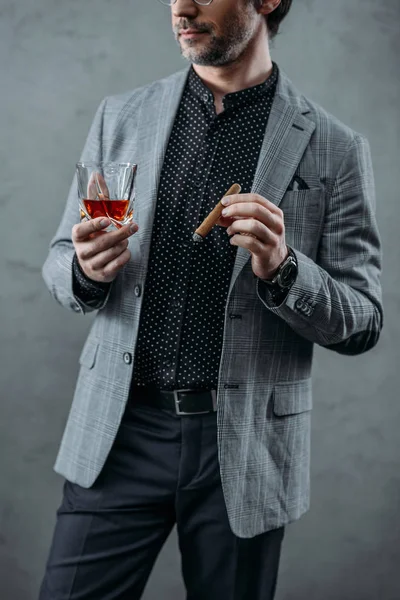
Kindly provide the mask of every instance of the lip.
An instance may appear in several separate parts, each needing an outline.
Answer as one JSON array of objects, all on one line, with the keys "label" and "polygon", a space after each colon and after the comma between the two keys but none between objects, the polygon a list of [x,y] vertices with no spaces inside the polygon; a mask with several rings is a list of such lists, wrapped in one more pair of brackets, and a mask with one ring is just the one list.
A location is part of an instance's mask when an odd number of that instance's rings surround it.
[{"label": "lip", "polygon": [[179,35],[185,38],[192,38],[200,36],[205,34],[206,32],[199,31],[195,30],[191,30],[190,29],[186,30],[181,30]]}]

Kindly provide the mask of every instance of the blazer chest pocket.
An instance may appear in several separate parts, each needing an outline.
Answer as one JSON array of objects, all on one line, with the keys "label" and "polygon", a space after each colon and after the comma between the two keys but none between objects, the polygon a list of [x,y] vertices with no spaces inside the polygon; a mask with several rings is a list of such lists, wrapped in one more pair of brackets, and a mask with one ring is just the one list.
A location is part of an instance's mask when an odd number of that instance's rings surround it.
[{"label": "blazer chest pocket", "polygon": [[98,351],[99,343],[88,338],[85,343],[79,358],[80,365],[85,367],[89,369],[93,368],[95,364]]},{"label": "blazer chest pocket", "polygon": [[322,231],[325,211],[324,202],[324,187],[304,190],[292,191],[286,192],[280,204],[281,211],[283,211],[287,244],[311,257],[315,257],[318,247],[319,239]]},{"label": "blazer chest pocket", "polygon": [[310,378],[299,381],[278,383],[274,386],[272,395],[273,403],[273,411],[276,416],[281,417],[298,414],[312,410],[312,382]]}]

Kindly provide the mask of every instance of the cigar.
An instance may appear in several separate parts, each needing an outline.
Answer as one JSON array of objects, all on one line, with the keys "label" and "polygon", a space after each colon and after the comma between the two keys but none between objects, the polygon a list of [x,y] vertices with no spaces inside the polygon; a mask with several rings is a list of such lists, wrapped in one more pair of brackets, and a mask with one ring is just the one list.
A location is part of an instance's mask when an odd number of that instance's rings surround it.
[{"label": "cigar", "polygon": [[[193,235],[193,241],[198,242],[203,241],[207,235],[219,220],[222,214],[222,210],[225,208],[223,204],[222,205],[220,200],[219,202],[215,207],[209,214],[203,222],[198,228]],[[223,197],[223,198],[230,195],[239,194],[241,190],[241,186],[238,184],[233,184]]]}]

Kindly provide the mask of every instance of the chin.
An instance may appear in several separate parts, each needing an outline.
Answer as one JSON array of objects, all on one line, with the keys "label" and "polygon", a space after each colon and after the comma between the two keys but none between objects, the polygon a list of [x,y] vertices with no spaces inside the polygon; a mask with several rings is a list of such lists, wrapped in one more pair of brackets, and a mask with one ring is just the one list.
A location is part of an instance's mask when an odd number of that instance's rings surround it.
[{"label": "chin", "polygon": [[189,60],[194,64],[199,66],[212,67],[220,67],[227,66],[231,64],[236,61],[226,57],[212,58],[204,56],[198,56],[196,57],[191,57]]},{"label": "chin", "polygon": [[193,47],[187,48],[181,48],[181,52],[182,56],[192,64],[200,66],[205,66],[209,67],[225,65],[225,61],[220,59],[221,57],[212,56],[205,51],[201,52],[200,51],[196,52]]},{"label": "chin", "polygon": [[201,53],[194,52],[193,49],[183,48],[181,53],[184,58],[193,64],[195,64],[201,66],[210,66],[209,63]]}]

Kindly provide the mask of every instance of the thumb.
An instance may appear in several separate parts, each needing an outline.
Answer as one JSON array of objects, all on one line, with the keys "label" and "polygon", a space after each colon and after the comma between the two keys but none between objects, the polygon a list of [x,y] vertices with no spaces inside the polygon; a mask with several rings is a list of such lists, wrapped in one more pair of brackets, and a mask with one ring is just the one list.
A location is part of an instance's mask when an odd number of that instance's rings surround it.
[{"label": "thumb", "polygon": [[110,224],[110,219],[103,217],[98,217],[98,218],[87,220],[75,225],[72,230],[72,240],[75,242],[81,242],[89,238],[91,234],[102,231],[107,228]]}]

